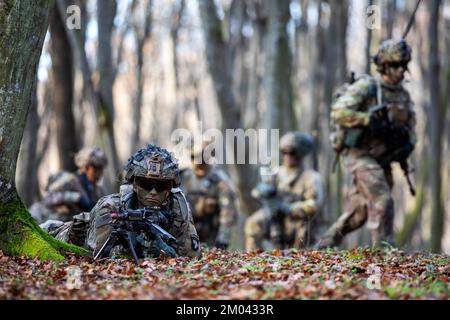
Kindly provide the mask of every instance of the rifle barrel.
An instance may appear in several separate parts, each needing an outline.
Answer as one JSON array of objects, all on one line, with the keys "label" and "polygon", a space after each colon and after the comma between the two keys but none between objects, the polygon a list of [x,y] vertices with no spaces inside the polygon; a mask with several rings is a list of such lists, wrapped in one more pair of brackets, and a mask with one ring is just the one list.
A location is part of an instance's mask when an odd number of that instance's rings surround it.
[{"label": "rifle barrel", "polygon": [[407,26],[402,36],[402,39],[405,39],[409,32],[412,26],[415,19],[415,16],[419,6],[421,2],[421,0],[418,0],[416,4],[415,8],[411,16]]}]

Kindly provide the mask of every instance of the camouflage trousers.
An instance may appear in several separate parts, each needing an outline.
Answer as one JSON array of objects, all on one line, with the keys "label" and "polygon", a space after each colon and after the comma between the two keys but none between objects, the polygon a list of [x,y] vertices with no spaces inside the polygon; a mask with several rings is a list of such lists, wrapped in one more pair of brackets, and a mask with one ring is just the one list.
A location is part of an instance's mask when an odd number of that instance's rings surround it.
[{"label": "camouflage trousers", "polygon": [[61,241],[71,243],[81,247],[83,247],[85,244],[89,223],[90,217],[90,213],[85,212],[74,216],[73,221],[65,222],[58,220],[49,220],[39,226],[44,230],[57,239]]},{"label": "camouflage trousers", "polygon": [[282,221],[282,225],[271,223],[271,219],[264,209],[260,209],[247,218],[245,225],[245,242],[246,250],[249,251],[260,249],[264,249],[263,244],[264,240],[269,240],[271,247],[283,249],[294,248],[303,248],[309,246],[309,244],[313,242],[311,230],[311,224],[309,220],[294,220],[287,217]]},{"label": "camouflage trousers", "polygon": [[345,211],[334,224],[330,227],[321,241],[319,246],[323,247],[339,245],[343,239],[345,235],[361,227],[367,222],[367,227],[370,231],[373,245],[377,245],[382,241],[393,242],[393,231],[394,205],[391,193],[393,183],[391,169],[384,169],[378,164],[374,158],[364,155],[356,156],[349,154],[344,157],[344,163],[347,175],[345,198]]}]

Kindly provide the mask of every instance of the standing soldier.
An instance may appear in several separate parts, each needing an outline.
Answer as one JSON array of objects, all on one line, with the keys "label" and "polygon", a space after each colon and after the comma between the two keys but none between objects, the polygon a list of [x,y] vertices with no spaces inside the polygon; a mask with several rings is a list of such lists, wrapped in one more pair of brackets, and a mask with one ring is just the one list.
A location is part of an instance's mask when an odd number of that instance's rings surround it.
[{"label": "standing soldier", "polygon": [[373,60],[376,65],[379,75],[375,77],[365,75],[349,86],[341,96],[332,104],[331,118],[338,129],[334,135],[334,148],[344,156],[344,164],[348,174],[352,179],[352,184],[347,193],[346,211],[326,233],[317,246],[324,247],[339,245],[345,235],[363,226],[366,221],[371,234],[372,244],[376,246],[383,242],[393,243],[393,233],[394,205],[391,193],[393,182],[391,167],[392,162],[399,162],[407,177],[413,195],[414,190],[409,180],[407,159],[413,150],[416,142],[414,130],[415,122],[415,115],[409,93],[402,85],[405,72],[411,59],[411,49],[405,40],[388,40],[383,42]]},{"label": "standing soldier", "polygon": [[62,171],[49,177],[46,189],[47,194],[40,202],[33,204],[30,210],[33,217],[40,223],[49,220],[53,220],[70,221],[74,215],[84,212],[89,212],[94,206],[100,197],[106,194],[103,189],[98,183],[102,176],[107,163],[107,159],[105,153],[98,148],[85,147],[75,155],[75,163],[78,168],[78,172],[72,173]]},{"label": "standing soldier", "polygon": [[[180,179],[178,164],[173,155],[166,150],[153,145],[149,145],[131,156],[126,164],[124,172],[125,181],[120,188],[120,192],[101,198],[90,213],[83,213],[75,216],[73,222],[48,224],[45,230],[58,239],[85,247],[95,256],[133,256],[137,258],[157,257],[161,254],[176,256],[198,257],[200,253],[200,244],[186,198],[179,187]],[[157,226],[153,230],[162,230],[161,234],[147,231],[148,221]],[[143,228],[129,227],[143,225]],[[164,233],[169,237],[160,237]],[[165,241],[173,239],[173,243]]]},{"label": "standing soldier", "polygon": [[230,243],[232,227],[237,223],[237,211],[235,205],[235,188],[226,173],[210,164],[204,153],[205,146],[199,150],[195,150],[191,155],[191,169],[186,169],[181,171],[182,187],[188,200],[193,216],[196,228],[201,242],[205,242],[210,247],[214,246],[223,249],[227,249]]},{"label": "standing soldier", "polygon": [[312,151],[313,140],[310,135],[298,132],[289,132],[280,139],[280,147],[283,158],[282,165],[273,180],[271,189],[270,183],[260,184],[252,192],[253,196],[261,199],[265,205],[247,219],[245,226],[246,250],[250,251],[262,248],[263,239],[270,239],[273,245],[278,248],[305,248],[313,241],[318,226],[316,217],[321,209],[324,198],[323,184],[319,173],[313,170],[305,170],[303,162],[304,157]]}]

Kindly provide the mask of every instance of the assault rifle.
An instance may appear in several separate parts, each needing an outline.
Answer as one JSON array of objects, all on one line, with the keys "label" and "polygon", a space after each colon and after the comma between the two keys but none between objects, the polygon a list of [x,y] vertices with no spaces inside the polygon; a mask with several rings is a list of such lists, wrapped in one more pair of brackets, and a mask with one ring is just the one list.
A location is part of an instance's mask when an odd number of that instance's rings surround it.
[{"label": "assault rifle", "polygon": [[136,264],[138,264],[138,257],[142,257],[142,245],[141,240],[138,240],[137,236],[144,234],[146,238],[152,241],[153,254],[158,255],[163,253],[172,257],[177,257],[176,251],[177,243],[177,239],[161,227],[168,224],[167,217],[161,211],[159,206],[136,209],[137,210],[127,209],[119,213],[113,214],[113,229],[108,238],[93,259],[107,257],[115,246],[120,244],[129,248]]}]

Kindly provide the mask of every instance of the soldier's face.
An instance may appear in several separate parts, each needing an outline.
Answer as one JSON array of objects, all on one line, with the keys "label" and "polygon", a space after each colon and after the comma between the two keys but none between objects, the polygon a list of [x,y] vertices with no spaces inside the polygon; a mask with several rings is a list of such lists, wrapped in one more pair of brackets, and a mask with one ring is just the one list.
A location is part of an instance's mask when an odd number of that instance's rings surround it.
[{"label": "soldier's face", "polygon": [[92,165],[88,165],[85,169],[84,172],[85,173],[88,180],[90,182],[94,184],[98,182],[101,178],[103,176],[104,168],[102,167],[97,167]]},{"label": "soldier's face", "polygon": [[297,167],[299,164],[300,160],[296,153],[293,151],[284,151],[282,152],[283,158],[283,164],[288,167],[290,168]]},{"label": "soldier's face", "polygon": [[193,162],[192,164],[193,168],[193,171],[196,176],[201,177],[205,176],[207,173],[210,167],[208,164],[204,163],[201,164],[197,164]]},{"label": "soldier's face", "polygon": [[383,75],[384,80],[391,84],[398,84],[403,81],[405,72],[406,72],[407,68],[405,64],[399,63],[389,63],[391,64],[386,64],[385,69],[385,71]]},{"label": "soldier's face", "polygon": [[147,206],[158,206],[164,203],[167,198],[172,187],[172,181],[158,180],[148,179],[144,178],[136,177],[133,184],[133,189],[137,196],[138,200],[142,205]]}]

